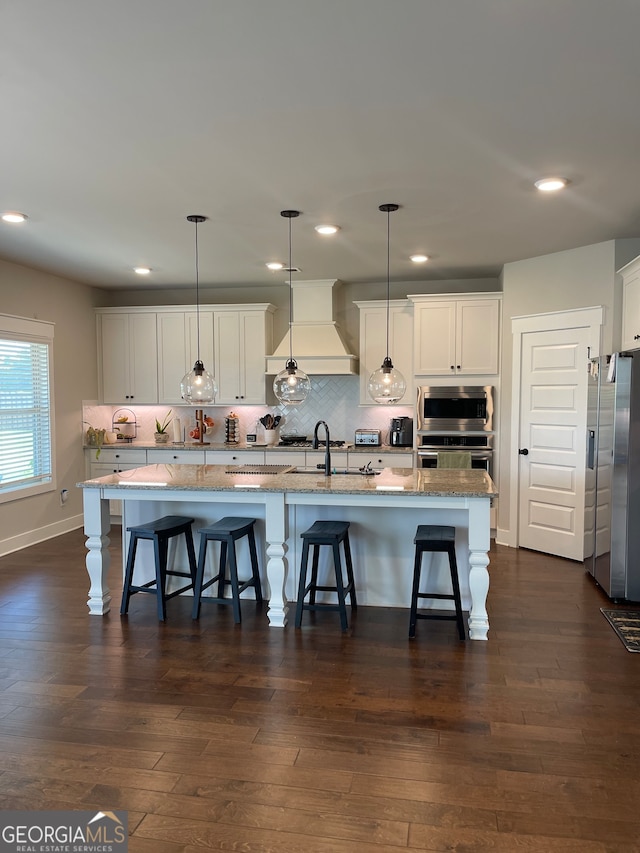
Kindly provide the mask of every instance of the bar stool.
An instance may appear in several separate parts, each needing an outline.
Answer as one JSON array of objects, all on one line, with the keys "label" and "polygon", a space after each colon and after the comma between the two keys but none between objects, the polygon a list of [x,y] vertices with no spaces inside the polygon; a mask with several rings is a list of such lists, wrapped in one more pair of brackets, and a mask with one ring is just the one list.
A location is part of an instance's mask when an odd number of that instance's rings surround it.
[{"label": "bar stool", "polygon": [[[460,639],[465,641],[465,633],[455,550],[455,528],[451,526],[433,525],[419,525],[414,539],[415,547],[415,556],[409,630],[409,638],[415,638],[417,619],[429,619],[452,620],[456,621]],[[453,594],[448,594],[429,592],[419,592],[422,561],[424,552],[446,552],[448,556],[452,582]],[[418,611],[418,602],[419,598],[446,600],[451,600],[455,602],[455,613],[450,614],[434,613],[426,610]]]},{"label": "bar stool", "polygon": [[[240,595],[246,588],[254,586],[256,603],[262,603],[261,583],[259,574],[254,529],[256,519],[241,517],[225,517],[200,531],[200,545],[196,579],[194,589],[194,600],[192,612],[192,619],[199,619],[201,601],[227,605],[232,604],[235,623],[241,623]],[[244,536],[248,537],[252,576],[247,580],[239,581],[238,576],[235,542]],[[210,541],[217,541],[221,543],[218,573],[204,583],[204,576],[207,547]],[[218,597],[202,597],[202,592],[218,581]],[[231,585],[231,597],[226,599],[224,595],[226,585]],[[228,558],[230,580],[226,579],[227,556]]]},{"label": "bar stool", "polygon": [[[191,526],[195,519],[178,516],[166,516],[149,522],[126,528],[131,533],[128,552],[120,613],[124,616],[128,611],[130,596],[136,593],[150,593],[156,595],[158,619],[163,622],[166,618],[166,601],[193,587],[196,579],[196,561]],[[155,579],[141,585],[133,585],[133,574],[138,540],[152,540],[154,549]],[[170,539],[184,534],[185,538],[190,570],[189,572],[167,569],[168,544]],[[166,594],[166,580],[167,576],[190,578],[190,583],[179,589]]]},{"label": "bar stool", "polygon": [[[352,610],[357,608],[356,594],[348,533],[350,522],[336,521],[316,521],[310,528],[302,533],[303,544],[295,623],[296,628],[301,626],[303,610],[330,610],[339,612],[342,632],[348,630],[348,622],[344,596],[349,593]],[[317,581],[319,558],[319,548],[324,545],[332,547],[336,586],[319,586]],[[337,593],[337,603],[316,603],[316,595],[318,591],[329,591]],[[344,585],[339,543],[343,544],[348,584]],[[313,546],[311,578],[310,584],[306,583],[309,546]],[[309,603],[303,602],[309,592]]]}]

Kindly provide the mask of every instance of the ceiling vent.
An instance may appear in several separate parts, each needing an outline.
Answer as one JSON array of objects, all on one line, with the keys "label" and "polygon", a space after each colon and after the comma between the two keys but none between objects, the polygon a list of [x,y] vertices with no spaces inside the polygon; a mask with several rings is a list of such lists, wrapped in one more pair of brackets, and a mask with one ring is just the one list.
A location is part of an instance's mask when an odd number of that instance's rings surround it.
[{"label": "ceiling vent", "polygon": [[283,369],[291,350],[301,370],[310,375],[344,375],[357,373],[357,356],[349,353],[334,319],[333,289],[341,283],[335,280],[291,282],[292,300],[291,347],[288,331],[274,353],[266,358],[268,374],[276,374]]}]

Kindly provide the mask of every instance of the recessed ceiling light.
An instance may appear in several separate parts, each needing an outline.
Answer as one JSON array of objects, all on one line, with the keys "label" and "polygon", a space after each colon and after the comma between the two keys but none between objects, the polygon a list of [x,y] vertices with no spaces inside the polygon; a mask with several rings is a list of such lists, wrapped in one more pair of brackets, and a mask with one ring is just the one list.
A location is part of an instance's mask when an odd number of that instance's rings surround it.
[{"label": "recessed ceiling light", "polygon": [[280,262],[267,262],[266,265],[268,269],[276,271],[278,270],[282,270],[284,268],[284,264]]},{"label": "recessed ceiling light", "polygon": [[151,269],[147,267],[136,267],[135,266],[134,271],[136,274],[144,276],[145,275],[149,275],[151,271]]},{"label": "recessed ceiling light", "polygon": [[28,217],[22,213],[14,212],[7,212],[1,216],[3,221],[10,223],[21,223],[25,221]]},{"label": "recessed ceiling light", "polygon": [[423,263],[428,261],[429,259],[427,255],[421,254],[414,254],[410,256],[410,260],[415,263]]},{"label": "recessed ceiling light", "polygon": [[554,192],[566,187],[569,182],[566,178],[556,177],[548,177],[536,181],[534,185],[535,185],[537,189],[543,192]]},{"label": "recessed ceiling light", "polygon": [[315,226],[315,230],[319,233],[323,235],[331,235],[335,234],[339,230],[340,230],[338,226],[332,225],[319,225]]}]

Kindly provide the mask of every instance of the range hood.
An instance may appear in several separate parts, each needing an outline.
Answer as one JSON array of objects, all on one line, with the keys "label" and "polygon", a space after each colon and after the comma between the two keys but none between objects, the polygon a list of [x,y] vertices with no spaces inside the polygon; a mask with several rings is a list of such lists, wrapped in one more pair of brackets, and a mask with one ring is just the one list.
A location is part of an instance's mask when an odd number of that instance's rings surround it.
[{"label": "range hood", "polygon": [[[292,282],[292,313],[291,336],[293,356],[298,363],[299,368],[309,375],[336,374],[346,375],[356,373],[357,356],[349,353],[334,319],[334,288],[340,285],[340,281],[332,280]],[[278,374],[284,367],[290,353],[289,329],[273,355],[266,358],[266,374]]]}]

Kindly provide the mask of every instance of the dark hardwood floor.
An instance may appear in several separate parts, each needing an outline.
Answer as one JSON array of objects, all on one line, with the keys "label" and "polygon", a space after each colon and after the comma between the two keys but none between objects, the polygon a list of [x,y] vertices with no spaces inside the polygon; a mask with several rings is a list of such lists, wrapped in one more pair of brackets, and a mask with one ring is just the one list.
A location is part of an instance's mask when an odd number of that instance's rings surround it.
[{"label": "dark hardwood floor", "polygon": [[341,635],[336,613],[306,614],[303,629],[268,629],[266,617],[250,601],[244,604],[242,626],[233,625],[231,608],[204,606],[200,622],[190,620],[190,598],[169,601],[167,623],[157,623],[153,596],[133,596],[128,619],[119,618],[121,561],[115,545],[110,581],[114,607],[107,617],[88,616],[84,536],[78,531],[0,559],[0,809],[127,809],[132,853],[193,853],[206,849],[269,853],[396,853],[407,850],[509,853],[621,853],[640,850],[640,655],[629,654],[598,610],[608,602],[577,564],[540,554],[497,547],[491,552],[490,641],[458,643],[454,622],[419,622],[415,641],[407,640],[408,611],[360,607],[348,633]]}]

